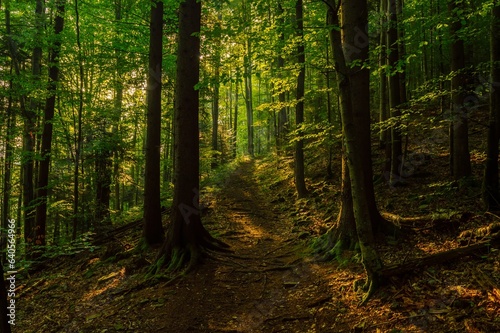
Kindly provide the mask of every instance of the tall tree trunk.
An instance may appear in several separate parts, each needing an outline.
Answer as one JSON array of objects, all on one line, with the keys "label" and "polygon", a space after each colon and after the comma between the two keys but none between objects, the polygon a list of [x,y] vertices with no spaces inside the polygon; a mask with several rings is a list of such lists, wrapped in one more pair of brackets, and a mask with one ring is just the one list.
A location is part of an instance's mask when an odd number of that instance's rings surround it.
[{"label": "tall tree trunk", "polygon": [[458,180],[471,174],[471,168],[468,138],[468,111],[464,103],[465,95],[463,91],[465,88],[465,59],[464,42],[459,36],[459,31],[463,28],[462,23],[462,18],[460,13],[463,6],[462,2],[455,0],[449,0],[448,7],[449,13],[451,18],[450,31],[452,37],[451,52],[451,69],[453,76],[451,81],[452,101],[452,120],[450,128],[450,152],[452,167],[450,168],[454,179]]},{"label": "tall tree trunk", "polygon": [[218,161],[221,157],[221,153],[222,147],[219,147],[218,143],[219,135],[219,124],[220,84],[220,78],[221,56],[220,50],[221,48],[221,38],[220,34],[222,17],[221,10],[222,12],[222,3],[216,1],[216,9],[218,13],[216,27],[215,45],[214,64],[214,84],[213,91],[212,114],[212,134],[211,141],[213,153],[211,165],[212,169],[217,167]]},{"label": "tall tree trunk", "polygon": [[48,192],[49,170],[51,157],[53,126],[52,121],[54,116],[56,93],[56,86],[59,79],[59,57],[61,45],[61,36],[64,26],[64,20],[65,0],[56,0],[56,14],[54,22],[54,32],[56,37],[54,43],[50,48],[49,57],[49,72],[48,95],[45,106],[44,112],[43,131],[41,143],[41,159],[39,163],[37,186],[37,197],[38,205],[36,209],[36,237],[35,242],[37,245],[44,246],[46,242],[46,233],[47,211]]},{"label": "tall tree trunk", "polygon": [[[34,228],[35,222],[34,191],[34,169],[35,139],[37,116],[35,109],[37,106],[36,100],[32,99],[26,108],[26,96],[21,95],[19,101],[22,116],[24,121],[23,138],[23,158],[21,159],[22,173],[22,191],[24,219],[24,234],[26,246],[26,252],[30,252],[31,246],[35,237],[35,232]],[[7,40],[12,63],[16,76],[20,77],[20,67],[17,46],[11,35],[10,10],[10,0],[5,1],[5,21]],[[41,45],[36,45],[33,51],[32,66],[32,73],[35,81],[39,81],[41,73]],[[36,21],[35,19],[36,32],[37,40],[41,40],[42,26],[43,5],[42,0],[37,0],[35,13]]]},{"label": "tall tree trunk", "polygon": [[385,123],[389,118],[390,116],[388,94],[388,82],[386,66],[388,63],[388,35],[387,30],[388,22],[387,18],[388,14],[387,5],[388,5],[387,0],[380,0],[380,40],[379,69],[380,72],[379,77],[379,121],[383,127],[380,131],[379,140],[379,147],[385,151],[385,161],[383,173],[389,176],[389,180],[390,182],[391,163],[392,157],[391,130],[387,128]]},{"label": "tall tree trunk", "polygon": [[[398,40],[398,29],[397,6],[396,1],[392,0],[387,0],[388,4],[389,18],[387,40],[389,54],[388,59],[391,72],[389,77],[390,117],[399,118],[401,114],[400,110],[401,104],[401,96],[399,75],[396,71],[400,58]],[[393,186],[397,185],[400,181],[401,173],[402,149],[402,142],[401,133],[399,127],[399,120],[396,120],[394,125],[391,128],[391,158],[389,179],[389,183]]]},{"label": "tall tree trunk", "polygon": [[[365,151],[371,149],[369,136],[362,132],[369,131],[370,114],[369,103],[369,73],[367,69],[362,67],[368,59],[368,41],[359,40],[359,30],[367,38],[366,28],[368,21],[368,12],[366,0],[352,0],[347,3],[342,3],[343,22],[341,26],[338,17],[338,9],[333,0],[328,0],[329,25],[342,27],[342,34],[335,29],[331,29],[330,33],[335,65],[337,71],[342,113],[342,123],[347,159],[351,182],[354,215],[356,222],[357,234],[362,256],[362,261],[367,273],[367,278],[365,286],[367,293],[362,301],[366,301],[371,295],[377,286],[379,278],[379,273],[382,268],[382,262],[374,246],[374,233],[368,197],[364,186],[373,180],[365,173],[363,165],[366,160]],[[353,94],[356,90],[356,95],[365,97],[355,99]],[[351,49],[354,44],[356,50]]]},{"label": "tall tree trunk", "polygon": [[79,99],[77,121],[77,126],[74,173],[74,185],[73,192],[74,196],[73,207],[73,226],[72,239],[75,240],[77,235],[77,230],[79,218],[79,190],[80,192],[79,183],[79,174],[80,158],[82,146],[82,121],[84,101],[84,74],[83,59],[80,35],[79,12],[78,0],[75,0],[75,14],[76,18],[75,23],[77,41],[78,53],[79,77]]},{"label": "tall tree trunk", "polygon": [[[297,129],[300,129],[304,121],[304,102],[305,80],[305,54],[303,24],[303,5],[302,0],[296,0],[296,7],[297,35],[299,39],[297,49],[297,61],[300,68],[297,80],[297,88],[296,97],[297,101],[295,113],[296,123]],[[299,138],[295,143],[295,183],[298,197],[301,198],[305,197],[307,193],[305,182],[304,169],[304,142],[302,138]],[[302,131],[298,130],[298,135],[302,136]]]},{"label": "tall tree trunk", "polygon": [[247,42],[247,52],[245,56],[245,62],[244,66],[245,70],[245,75],[244,79],[245,85],[245,100],[246,104],[247,126],[247,151],[250,156],[254,157],[254,137],[253,114],[253,100],[252,77],[252,44],[249,36]]},{"label": "tall tree trunk", "polygon": [[234,128],[233,133],[233,148],[232,146],[233,152],[233,158],[236,158],[237,154],[237,141],[238,121],[238,114],[239,94],[239,88],[238,90],[239,84],[238,80],[239,78],[239,74],[238,70],[236,74],[235,91],[234,112],[234,120],[233,124]]},{"label": "tall tree trunk", "polygon": [[[288,118],[287,120],[286,94],[284,87],[280,85],[279,90],[278,99],[280,107],[278,114],[277,135],[277,148],[279,154],[282,149],[286,140]],[[278,3],[277,12],[279,43],[279,54],[277,58],[277,62],[278,78],[283,79],[284,74],[285,60],[284,56],[285,38],[285,22],[284,11],[281,3]]]},{"label": "tall tree trunk", "polygon": [[100,128],[101,136],[101,143],[104,148],[95,150],[95,178],[96,196],[94,228],[99,235],[111,228],[110,210],[109,209],[110,205],[111,183],[111,163],[110,159],[112,155],[111,149],[109,148],[111,144],[110,135],[111,135],[106,129],[104,125]]},{"label": "tall tree trunk", "polygon": [[161,135],[161,91],[162,59],[163,5],[163,1],[156,1],[152,4],[151,11],[150,29],[149,66],[149,75],[147,93],[148,108],[147,121],[146,156],[145,182],[144,193],[144,221],[143,236],[146,243],[149,246],[162,243],[164,239],[164,234],[161,217],[160,182],[160,157]]},{"label": "tall tree trunk", "polygon": [[[112,132],[114,139],[119,135],[122,111],[124,86],[122,81],[124,77],[122,77],[124,62],[124,58],[119,49],[118,40],[117,41],[114,49],[115,57],[115,88],[114,111],[114,115]],[[120,180],[122,152],[116,149],[113,153],[113,170],[114,192],[114,210],[120,213],[121,209],[121,197],[120,192],[121,184]],[[117,0],[115,3],[115,19],[119,26],[122,19],[122,10],[123,12],[122,0]],[[119,27],[117,26],[115,33],[116,33],[119,40],[120,34]]]},{"label": "tall tree trunk", "polygon": [[[7,118],[5,144],[4,152],[5,152],[4,158],[3,183],[2,220],[1,225],[6,231],[8,228],[8,220],[11,218],[10,213],[11,208],[10,203],[12,184],[11,186],[12,176],[12,159],[14,147],[13,142],[15,138],[16,120],[16,116],[12,109],[12,96],[9,94],[6,113],[5,117]],[[7,243],[3,237],[0,242],[2,246],[0,250],[3,252],[6,248]],[[12,91],[13,86],[12,79],[10,82],[10,90]],[[3,255],[0,259],[0,261],[3,260]]]},{"label": "tall tree trunk", "polygon": [[397,8],[397,34],[398,38],[397,42],[398,46],[398,55],[401,62],[402,70],[398,73],[399,79],[400,102],[403,107],[406,105],[408,97],[407,95],[406,70],[407,65],[405,59],[406,54],[406,50],[404,36],[404,31],[401,23],[404,19],[403,14],[403,0],[396,0]]},{"label": "tall tree trunk", "polygon": [[[487,141],[487,153],[486,166],[483,181],[483,199],[487,210],[492,211],[500,211],[499,167],[498,165],[500,130],[500,87],[496,86],[492,86],[492,90],[490,96],[490,111],[488,132]],[[492,10],[491,33],[490,40],[491,82],[496,83],[500,82],[500,1],[495,0]]]},{"label": "tall tree trunk", "polygon": [[214,239],[204,227],[201,221],[199,203],[199,92],[196,86],[199,81],[199,67],[200,41],[199,36],[201,21],[201,3],[196,0],[187,0],[180,3],[176,82],[175,129],[175,165],[174,194],[172,207],[171,220],[165,241],[159,253],[157,269],[166,264],[169,271],[175,271],[180,269],[187,263],[187,271],[194,267],[199,261],[204,249],[218,249],[223,244]]},{"label": "tall tree trunk", "polygon": [[212,160],[211,167],[216,168],[218,164],[219,157],[217,151],[219,151],[218,142],[218,134],[219,112],[219,92],[220,60],[220,55],[218,51],[215,57],[215,80],[213,92],[212,115],[212,135],[211,139],[212,149],[214,153]]},{"label": "tall tree trunk", "polygon": [[[331,90],[330,67],[330,54],[329,50],[330,46],[327,38],[326,43],[326,61],[327,67],[326,76],[327,98],[327,115],[328,123],[331,127],[333,124],[332,104],[331,97],[332,93]],[[332,161],[333,163],[333,150],[334,148],[332,144],[332,134],[329,130],[328,139],[328,159],[327,168],[326,172],[329,179],[333,178]]]}]

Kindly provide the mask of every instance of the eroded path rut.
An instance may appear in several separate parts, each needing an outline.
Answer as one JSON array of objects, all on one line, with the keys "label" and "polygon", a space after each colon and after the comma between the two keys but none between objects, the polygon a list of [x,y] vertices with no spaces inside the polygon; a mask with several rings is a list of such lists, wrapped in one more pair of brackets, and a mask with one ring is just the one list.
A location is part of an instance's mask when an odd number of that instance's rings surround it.
[{"label": "eroded path rut", "polygon": [[[317,265],[300,253],[303,248],[297,239],[297,234],[292,232],[292,226],[282,213],[261,190],[254,175],[255,162],[245,161],[229,176],[220,192],[215,195],[211,203],[212,211],[204,220],[209,230],[222,240],[230,244],[234,255],[217,254],[198,270],[171,288],[164,307],[160,307],[148,315],[164,317],[163,325],[157,328],[159,332],[321,332],[321,316],[317,316],[324,304],[333,301],[324,277],[325,268]],[[151,322],[159,323],[152,318]]]}]

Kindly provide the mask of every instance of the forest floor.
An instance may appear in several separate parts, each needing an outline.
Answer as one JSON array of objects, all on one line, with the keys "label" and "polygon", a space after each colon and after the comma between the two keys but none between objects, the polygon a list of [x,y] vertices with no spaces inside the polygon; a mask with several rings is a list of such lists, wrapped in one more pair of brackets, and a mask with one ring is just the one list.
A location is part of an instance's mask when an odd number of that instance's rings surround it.
[{"label": "forest floor", "polygon": [[[273,168],[279,175],[280,164],[270,160],[259,161],[242,160],[217,185],[206,189],[201,198],[210,209],[202,221],[211,233],[231,246],[232,254],[215,254],[197,269],[173,283],[166,278],[158,278],[154,284],[144,283],[144,273],[156,254],[139,255],[132,251],[140,234],[140,227],[100,248],[93,248],[68,256],[56,257],[30,276],[20,280],[18,310],[15,332],[165,332],[169,333],[198,332],[394,332],[500,332],[500,251],[480,254],[467,260],[428,267],[405,276],[390,278],[366,305],[360,306],[361,295],[354,292],[353,281],[364,278],[364,271],[355,252],[345,252],[345,262],[318,262],[310,250],[312,239],[325,229],[321,216],[336,214],[325,211],[325,203],[339,198],[321,180],[312,185],[314,193],[311,198],[294,202],[290,177],[273,176]],[[385,262],[401,262],[411,255],[443,250],[459,246],[456,235],[461,227],[451,223],[440,229],[421,228],[422,232],[410,239],[394,240],[380,245],[379,250]],[[477,221],[488,222],[481,216]],[[467,220],[475,219],[467,214]],[[449,222],[456,220],[450,215]]]}]

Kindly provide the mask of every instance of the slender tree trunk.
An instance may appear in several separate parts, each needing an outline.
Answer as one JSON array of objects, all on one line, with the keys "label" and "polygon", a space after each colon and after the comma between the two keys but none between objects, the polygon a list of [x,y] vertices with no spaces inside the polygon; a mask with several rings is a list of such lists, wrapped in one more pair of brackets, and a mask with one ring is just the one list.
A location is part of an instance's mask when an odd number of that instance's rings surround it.
[{"label": "slender tree trunk", "polygon": [[[387,94],[387,76],[384,67],[387,63],[387,34],[385,34],[387,22],[387,0],[380,0],[380,39],[379,46],[380,44],[379,63],[379,86],[380,84],[379,93],[379,122],[384,123],[389,117]],[[381,129],[379,137],[379,147],[384,150],[390,141],[390,132],[385,129]],[[388,168],[386,167],[384,171],[390,172],[390,163]],[[390,160],[390,155],[385,157]]]},{"label": "slender tree trunk", "polygon": [[186,0],[180,4],[179,19],[176,84],[175,129],[175,165],[174,194],[172,208],[171,219],[166,238],[158,257],[158,268],[167,264],[169,272],[181,269],[187,263],[187,271],[194,267],[199,261],[204,249],[218,249],[223,243],[216,241],[202,225],[199,206],[199,92],[196,86],[199,81],[199,65],[200,42],[199,36],[201,21],[201,3],[196,0]]},{"label": "slender tree trunk", "polygon": [[160,186],[160,157],[161,135],[161,91],[162,59],[163,5],[163,1],[155,1],[151,8],[149,60],[149,76],[147,92],[148,96],[147,132],[146,145],[146,165],[144,195],[144,223],[143,236],[147,245],[151,245],[160,244],[164,239],[164,234],[161,215]]},{"label": "slender tree trunk", "polygon": [[84,102],[84,73],[82,49],[81,45],[80,34],[79,13],[78,0],[75,0],[75,14],[76,18],[75,23],[77,41],[78,53],[79,75],[79,98],[77,122],[77,131],[75,155],[74,178],[74,185],[73,192],[74,196],[73,207],[73,226],[72,239],[75,240],[77,235],[77,230],[79,218],[79,173],[80,157],[82,146],[82,121]]},{"label": "slender tree trunk", "polygon": [[233,148],[232,146],[233,152],[233,158],[236,158],[237,154],[237,141],[238,121],[238,113],[239,95],[239,91],[238,89],[239,85],[238,80],[239,78],[238,71],[236,75],[235,91],[234,112],[234,119],[233,126],[234,124],[233,137]]},{"label": "slender tree trunk", "polygon": [[35,241],[37,245],[44,246],[46,241],[47,203],[48,199],[49,171],[51,156],[53,126],[52,122],[54,115],[56,95],[56,86],[59,79],[59,57],[61,45],[61,36],[64,26],[64,20],[65,0],[56,0],[56,14],[54,24],[54,31],[56,38],[50,49],[49,56],[49,71],[48,96],[46,102],[44,111],[43,132],[41,143],[41,159],[39,163],[37,186],[37,197],[38,205],[36,209],[36,237]]},{"label": "slender tree trunk", "polygon": [[[8,222],[9,218],[12,218],[10,214],[11,208],[10,204],[12,184],[11,186],[12,176],[12,159],[14,147],[13,143],[15,138],[16,120],[16,116],[12,109],[12,96],[9,94],[6,113],[7,123],[4,152],[5,152],[4,158],[3,183],[3,191],[2,214],[2,226],[6,231],[8,228]],[[3,237],[0,242],[3,246],[0,250],[5,251],[7,243]],[[12,91],[13,86],[12,79],[10,82],[10,90]],[[1,262],[3,256],[0,259]]]},{"label": "slender tree trunk", "polygon": [[250,156],[254,157],[254,137],[253,114],[253,106],[252,71],[252,43],[249,37],[247,40],[247,52],[245,56],[245,79],[244,77],[245,85],[245,95],[247,122],[247,151]]},{"label": "slender tree trunk", "polygon": [[[498,164],[499,151],[500,129],[500,87],[496,84],[492,89],[490,96],[490,114],[487,141],[487,153],[486,166],[483,181],[483,199],[487,210],[492,211],[500,211],[499,167]],[[493,84],[500,82],[500,2],[495,0],[492,12],[491,32],[490,41],[491,81]]]},{"label": "slender tree trunk", "polygon": [[[327,38],[326,43],[326,57],[327,69],[326,76],[327,98],[327,115],[328,123],[331,127],[333,124],[333,120],[332,107],[331,94],[332,96],[331,90],[330,67],[330,54],[329,50],[330,46]],[[328,160],[326,173],[328,178],[333,178],[332,161],[333,163],[333,150],[334,148],[332,144],[332,136],[331,131],[329,131],[328,138]]]},{"label": "slender tree trunk", "polygon": [[[398,40],[398,28],[397,5],[395,0],[388,0],[389,22],[387,39],[389,56],[388,59],[391,71],[389,79],[390,112],[391,116],[398,119],[401,115],[400,109],[401,105],[401,96],[399,74],[395,72],[400,58]],[[391,128],[391,165],[389,177],[389,183],[393,186],[397,185],[400,181],[401,174],[402,148],[402,142],[401,133],[399,127],[399,120],[397,120]]]},{"label": "slender tree trunk", "polygon": [[[297,49],[297,60],[300,67],[299,74],[297,80],[297,90],[296,97],[297,101],[295,113],[296,127],[299,129],[302,125],[304,121],[304,102],[305,80],[305,54],[303,24],[303,5],[302,0],[296,0],[296,7],[297,35],[299,42]],[[301,198],[305,197],[307,193],[305,182],[304,169],[304,143],[302,138],[299,138],[295,144],[295,183],[298,197]],[[302,131],[299,130],[299,135],[302,135]]]},{"label": "slender tree trunk", "polygon": [[217,51],[215,62],[215,80],[213,93],[212,114],[212,136],[211,141],[212,145],[212,149],[214,153],[211,165],[212,169],[217,167],[218,163],[218,159],[219,157],[217,151],[219,151],[218,142],[218,134],[219,112],[219,93],[220,59],[220,55]]},{"label": "slender tree trunk", "polygon": [[[284,88],[285,87],[280,86],[279,89],[278,99],[280,107],[278,114],[277,139],[278,152],[279,154],[286,140],[287,128],[288,119],[287,121],[286,94]],[[285,22],[284,11],[281,3],[278,3],[277,15],[279,34],[279,46],[280,50],[279,54],[277,58],[277,63],[278,77],[282,80],[284,75],[285,59],[283,54],[285,45]]]},{"label": "slender tree trunk", "polygon": [[[95,154],[95,172],[96,178],[95,182],[96,192],[96,196],[94,228],[99,235],[105,232],[111,227],[111,222],[109,209],[110,205],[111,183],[111,162],[110,160],[112,153],[110,148],[105,148],[101,149],[96,149]],[[110,134],[106,129],[104,125],[100,129],[102,143],[104,147],[108,147],[111,145]]]},{"label": "slender tree trunk", "polygon": [[401,22],[403,21],[403,0],[396,0],[397,8],[397,34],[398,38],[397,42],[398,46],[398,55],[400,60],[403,60],[402,65],[402,70],[398,74],[399,78],[399,82],[400,100],[402,106],[406,105],[408,97],[407,98],[406,77],[406,64],[404,60],[406,55],[406,50],[404,38],[404,33]]},{"label": "slender tree trunk", "polygon": [[464,41],[458,36],[458,32],[463,28],[461,14],[459,14],[462,4],[456,0],[449,0],[448,7],[449,12],[452,19],[450,26],[451,35],[453,40],[451,46],[451,70],[454,74],[451,81],[452,99],[452,120],[450,130],[450,152],[452,167],[451,169],[454,179],[458,180],[471,174],[471,168],[468,138],[468,111],[464,103],[465,95],[463,91],[465,87],[465,60]]},{"label": "slender tree trunk", "polygon": [[[114,50],[115,56],[115,80],[114,121],[112,132],[115,138],[119,135],[123,101],[123,93],[124,89],[122,80],[123,80],[122,74],[123,72],[124,60],[118,45],[116,45]],[[122,151],[116,149],[113,153],[113,164],[114,198],[114,210],[120,213],[121,209],[121,199],[120,190],[121,184],[120,180]],[[122,0],[117,0],[115,3],[115,18],[116,22],[121,22],[122,18]],[[115,32],[119,37],[120,33],[118,26]]]}]

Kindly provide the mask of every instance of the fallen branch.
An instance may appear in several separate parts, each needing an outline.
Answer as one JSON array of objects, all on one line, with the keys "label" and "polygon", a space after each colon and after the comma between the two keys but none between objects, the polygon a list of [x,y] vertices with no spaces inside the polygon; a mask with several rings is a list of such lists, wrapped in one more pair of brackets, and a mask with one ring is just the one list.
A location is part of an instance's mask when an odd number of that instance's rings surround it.
[{"label": "fallen branch", "polygon": [[495,245],[500,245],[500,233],[498,233],[491,238],[491,239],[468,246],[461,247],[447,251],[430,255],[422,258],[413,259],[402,264],[397,264],[385,267],[379,273],[381,277],[387,277],[401,275],[422,268],[446,262],[450,262],[481,251],[486,250]]}]

